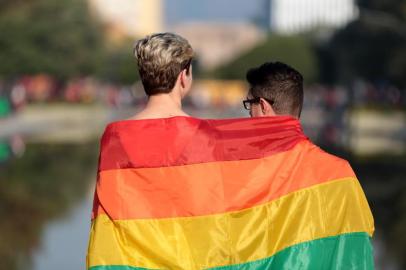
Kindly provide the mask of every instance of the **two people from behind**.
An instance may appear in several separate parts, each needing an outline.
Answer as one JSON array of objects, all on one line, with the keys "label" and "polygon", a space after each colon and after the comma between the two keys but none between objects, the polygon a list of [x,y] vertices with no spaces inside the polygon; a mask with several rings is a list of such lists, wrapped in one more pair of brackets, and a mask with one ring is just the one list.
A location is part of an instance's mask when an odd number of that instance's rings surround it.
[{"label": "two people from behind", "polygon": [[[192,60],[194,56],[194,52],[187,40],[178,35],[170,33],[159,33],[147,37],[138,41],[134,48],[134,55],[137,60],[140,75],[148,100],[146,107],[130,119],[151,119],[188,115],[182,109],[182,100],[190,91],[193,79],[192,70]],[[245,108],[250,111],[251,117],[289,115],[296,118],[300,118],[303,102],[303,79],[300,73],[286,64],[278,62],[268,62],[257,68],[250,69],[247,74],[247,80],[250,85],[247,99],[243,101]]]},{"label": "two people from behind", "polygon": [[247,72],[249,87],[246,99],[241,102],[253,118],[227,119],[199,119],[190,116],[182,110],[182,100],[190,91],[193,80],[191,63],[195,53],[186,39],[170,32],[151,35],[138,41],[134,49],[140,75],[148,100],[146,107],[130,119],[109,124],[102,138],[98,172],[87,261],[87,267],[92,270],[117,269],[250,269],[373,269],[371,239],[374,229],[372,214],[359,182],[347,161],[326,153],[309,141],[303,133],[299,120],[303,104],[303,79],[300,73],[288,65],[278,62],[268,62]]}]

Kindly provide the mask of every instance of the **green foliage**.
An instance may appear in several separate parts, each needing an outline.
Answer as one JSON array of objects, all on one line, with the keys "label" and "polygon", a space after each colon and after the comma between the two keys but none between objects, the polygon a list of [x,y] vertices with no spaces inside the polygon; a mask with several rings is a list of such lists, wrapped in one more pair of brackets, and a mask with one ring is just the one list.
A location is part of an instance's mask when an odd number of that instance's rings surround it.
[{"label": "green foliage", "polygon": [[406,1],[404,0],[358,0],[356,1],[361,10],[368,10],[377,11],[393,15],[394,16],[400,18],[406,18]]},{"label": "green foliage", "polygon": [[[387,79],[400,82],[402,78],[397,76],[397,73],[402,70],[402,66],[406,62],[399,60],[397,55],[401,54],[405,49],[406,44],[404,39],[396,33],[384,28],[371,25],[361,21],[357,21],[349,25],[344,29],[336,34],[331,42],[331,49],[337,64],[338,70],[338,80],[345,82],[352,80],[358,76],[373,81],[381,79]],[[395,71],[392,66],[395,60]]]},{"label": "green foliage", "polygon": [[117,83],[128,85],[132,84],[139,79],[139,75],[137,67],[136,61],[132,53],[133,49],[133,42],[129,40],[124,42],[120,45],[112,48],[108,51],[101,69],[99,75],[100,79],[106,80]]},{"label": "green foliage", "polygon": [[322,72],[322,81],[331,81],[346,84],[351,83],[354,79],[361,78],[374,82],[384,81],[385,82],[390,82],[401,87],[406,87],[406,1],[402,0],[374,0],[372,1],[358,0],[361,10],[360,17],[355,21],[336,32],[330,41],[321,50],[321,69],[324,71],[329,70],[333,66],[334,74],[326,72]]},{"label": "green foliage", "polygon": [[399,197],[399,202],[395,206],[399,216],[399,221],[394,225],[394,229],[390,236],[394,244],[395,248],[395,252],[404,269],[405,269],[406,265],[406,260],[404,256],[404,252],[406,249],[406,214],[405,216],[406,210],[406,187],[404,187],[400,196]]},{"label": "green foliage", "polygon": [[12,5],[9,0],[0,3],[6,10],[0,14],[0,60],[0,77],[10,77],[22,74],[28,74],[47,73],[63,79],[70,77],[91,74],[97,70],[102,56],[102,38],[98,27],[89,14],[86,2],[81,0],[37,0],[33,1],[17,1]]},{"label": "green foliage", "polygon": [[11,112],[12,110],[11,105],[8,99],[0,97],[0,118],[8,116]]},{"label": "green foliage", "polygon": [[244,80],[247,70],[253,67],[259,66],[265,62],[272,61],[280,61],[292,66],[300,72],[301,72],[307,82],[311,82],[317,79],[318,73],[317,60],[311,44],[308,40],[300,36],[283,36],[271,35],[266,41],[253,49],[227,64],[215,70],[210,72],[209,76],[222,79],[240,79]]}]

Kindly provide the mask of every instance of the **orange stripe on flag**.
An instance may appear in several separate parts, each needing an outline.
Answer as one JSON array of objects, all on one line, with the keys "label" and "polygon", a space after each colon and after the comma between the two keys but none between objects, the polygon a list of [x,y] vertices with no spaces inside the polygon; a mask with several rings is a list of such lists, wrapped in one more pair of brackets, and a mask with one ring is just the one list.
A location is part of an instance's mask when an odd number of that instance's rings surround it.
[{"label": "orange stripe on flag", "polygon": [[208,215],[240,210],[266,203],[295,191],[332,180],[355,176],[347,162],[326,153],[306,140],[297,145],[291,150],[260,159],[216,162],[171,167],[109,170],[100,172],[96,192],[96,201],[93,214],[93,218],[100,214],[106,213],[113,219],[138,219],[183,217]]}]

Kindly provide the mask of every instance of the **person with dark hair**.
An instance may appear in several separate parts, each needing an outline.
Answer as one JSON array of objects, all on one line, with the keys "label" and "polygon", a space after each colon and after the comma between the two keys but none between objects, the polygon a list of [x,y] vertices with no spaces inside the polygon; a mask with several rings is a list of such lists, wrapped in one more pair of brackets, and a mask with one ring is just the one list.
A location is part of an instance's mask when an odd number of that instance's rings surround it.
[{"label": "person with dark hair", "polygon": [[[286,256],[280,256],[279,263],[271,263],[268,269],[374,269],[371,240],[374,230],[374,224],[373,217],[363,191],[349,163],[345,160],[327,153],[306,139],[292,147],[288,152],[284,152],[284,162],[275,168],[268,168],[272,171],[272,176],[269,180],[269,190],[276,190],[287,189],[292,186],[308,186],[300,191],[319,191],[315,194],[310,194],[298,204],[291,204],[284,209],[286,217],[285,226],[300,226],[307,223],[306,229],[301,230],[297,236],[288,235],[287,231],[275,229],[271,232],[281,238],[299,237],[301,233],[309,235],[313,240],[305,244],[288,247],[280,252]],[[244,108],[248,110],[253,120],[265,119],[275,123],[275,141],[278,146],[284,144],[285,132],[291,128],[296,129],[300,136],[305,136],[303,132],[299,121],[303,105],[304,94],[303,85],[303,77],[298,71],[286,64],[279,62],[267,62],[260,66],[249,70],[246,76],[249,86],[247,97],[243,102]],[[323,230],[329,230],[339,224],[327,237],[314,237],[315,232],[319,230],[317,227],[322,224]],[[312,209],[316,215],[305,215],[305,211],[310,211],[310,205],[313,200],[321,202],[320,209]],[[351,209],[359,209],[363,214],[359,216],[354,216],[350,213]],[[298,208],[304,210],[293,217],[286,214],[292,211],[297,211]],[[286,192],[285,196],[296,196],[298,192]],[[324,178],[324,182],[311,182],[319,177]],[[348,228],[359,228],[349,234]],[[262,125],[258,125],[258,132],[262,132]],[[304,255],[299,259],[291,260],[299,255]],[[350,184],[345,187],[338,187],[344,183]],[[320,201],[321,196],[329,199]],[[330,191],[324,188],[328,186],[332,187]],[[359,224],[367,225],[361,229]],[[297,246],[299,251],[292,251]],[[278,185],[279,180],[285,184]],[[274,223],[271,217],[270,224]],[[263,145],[269,143],[264,141]]]},{"label": "person with dark hair", "polygon": [[255,117],[267,115],[267,116],[282,115],[290,115],[296,118],[300,118],[300,116],[303,104],[303,77],[297,70],[281,62],[268,62],[256,68],[253,68],[248,71],[246,77],[250,86],[247,99],[244,102],[244,107],[250,111],[251,116]]}]

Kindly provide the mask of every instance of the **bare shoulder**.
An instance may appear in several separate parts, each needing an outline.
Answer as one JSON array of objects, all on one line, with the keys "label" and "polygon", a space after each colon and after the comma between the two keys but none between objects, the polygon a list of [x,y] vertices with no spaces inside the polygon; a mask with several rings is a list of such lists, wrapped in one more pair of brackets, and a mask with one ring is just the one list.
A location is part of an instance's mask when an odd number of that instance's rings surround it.
[{"label": "bare shoulder", "polygon": [[178,116],[189,116],[189,115],[182,111],[179,111],[171,113],[164,112],[158,111],[146,110],[144,110],[140,112],[129,118],[127,119],[130,120],[138,120],[155,119],[168,118]]},{"label": "bare shoulder", "polygon": [[153,113],[145,112],[145,110],[144,110],[140,112],[139,112],[136,114],[127,119],[128,120],[136,120],[151,119],[156,118]]}]

